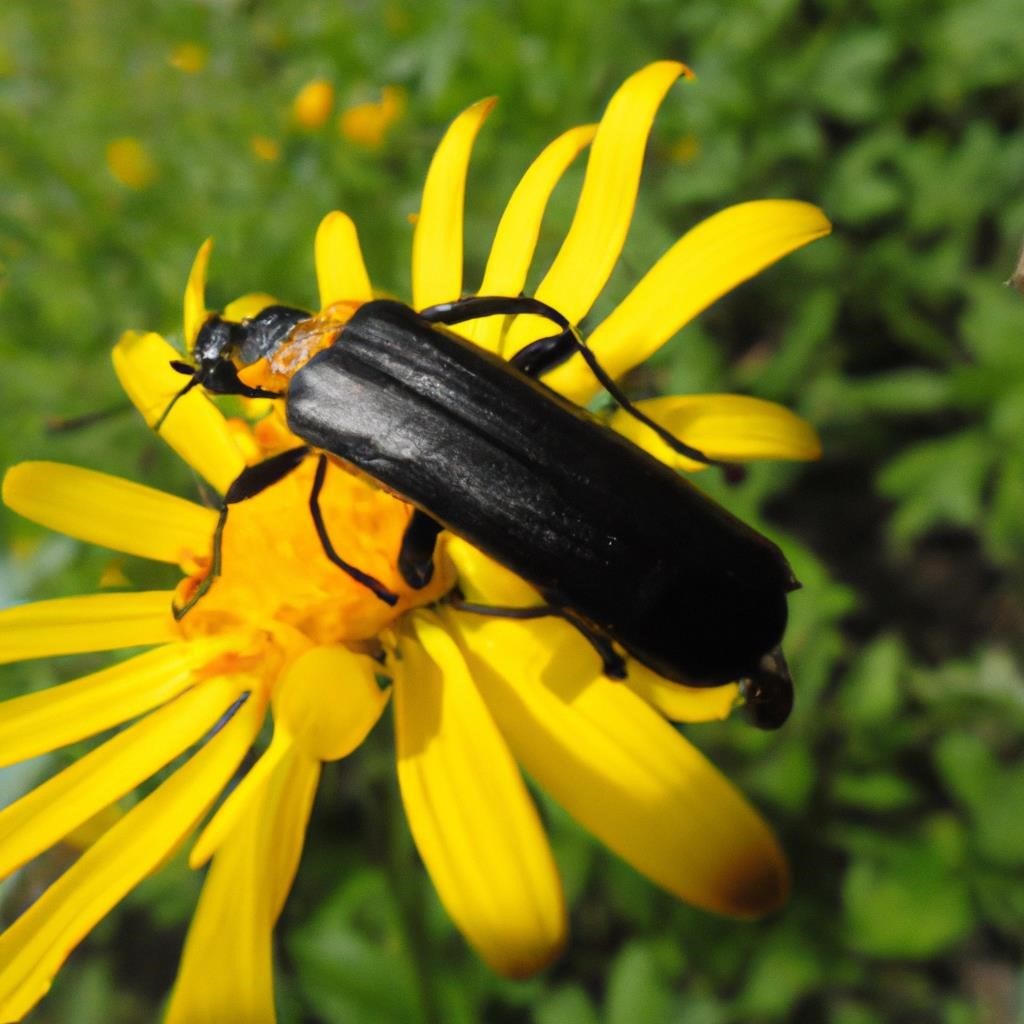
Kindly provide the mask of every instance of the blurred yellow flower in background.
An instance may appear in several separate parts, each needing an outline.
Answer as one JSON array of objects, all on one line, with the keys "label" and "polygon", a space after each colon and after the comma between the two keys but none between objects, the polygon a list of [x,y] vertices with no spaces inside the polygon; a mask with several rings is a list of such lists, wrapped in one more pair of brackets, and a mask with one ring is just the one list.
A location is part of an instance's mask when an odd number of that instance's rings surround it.
[{"label": "blurred yellow flower in background", "polygon": [[186,41],[175,46],[168,59],[171,66],[186,74],[198,74],[205,68],[209,57],[207,49],[200,44],[190,41]]},{"label": "blurred yellow flower in background", "polygon": [[275,162],[281,158],[281,146],[276,140],[268,136],[260,134],[256,134],[250,137],[250,150],[257,159],[266,162]]},{"label": "blurred yellow flower in background", "polygon": [[334,87],[330,81],[321,78],[312,80],[305,84],[294,98],[292,105],[292,116],[295,123],[305,130],[313,131],[323,126],[330,116],[334,105]]},{"label": "blurred yellow flower in background", "polygon": [[109,171],[120,184],[135,190],[142,190],[149,186],[157,177],[157,169],[155,161],[146,146],[137,138],[130,136],[113,139],[106,147],[105,157]]},{"label": "blurred yellow flower in background", "polygon": [[403,115],[406,105],[406,96],[404,90],[398,87],[387,85],[381,91],[380,100],[360,103],[349,107],[339,115],[338,126],[340,134],[349,141],[370,149],[379,148],[391,127]]}]

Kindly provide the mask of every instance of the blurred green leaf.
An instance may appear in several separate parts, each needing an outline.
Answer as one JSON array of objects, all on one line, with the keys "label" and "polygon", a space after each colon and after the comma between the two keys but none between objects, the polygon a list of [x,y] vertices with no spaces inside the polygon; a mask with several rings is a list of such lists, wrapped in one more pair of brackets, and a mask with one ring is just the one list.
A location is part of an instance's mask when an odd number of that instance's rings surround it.
[{"label": "blurred green leaf", "polygon": [[576,985],[567,985],[555,989],[540,1000],[534,1012],[533,1018],[536,1024],[598,1024],[599,1019],[592,1003],[585,991]]},{"label": "blurred green leaf", "polygon": [[654,950],[648,945],[640,942],[631,942],[618,953],[611,965],[605,1007],[604,1024],[635,1024],[636,1020],[654,1024],[667,1024],[672,1018],[670,988],[660,971]]},{"label": "blurred green leaf", "polygon": [[893,58],[893,43],[891,37],[882,30],[861,29],[843,33],[823,54],[815,81],[814,98],[824,111],[842,120],[854,122],[862,121],[872,116],[881,104],[881,78],[886,66]]},{"label": "blurred green leaf", "polygon": [[843,882],[844,922],[850,944],[866,953],[883,958],[912,959],[933,956],[963,938],[973,923],[973,914],[967,885],[961,872],[950,866],[939,852],[922,838],[921,842],[901,848],[892,847],[884,858],[858,859],[848,869]]},{"label": "blurred green leaf", "polygon": [[812,754],[805,745],[792,741],[778,747],[774,752],[761,759],[746,776],[747,788],[774,805],[795,814],[805,807],[810,799],[818,778],[815,762]]},{"label": "blurred green leaf", "polygon": [[771,941],[761,945],[750,966],[745,986],[738,999],[737,1007],[744,1019],[764,1018],[785,1020],[792,1017],[800,999],[815,988],[823,978],[826,968],[823,962],[823,950],[800,928],[779,928],[772,931]]},{"label": "blurred green leaf", "polygon": [[862,650],[848,671],[838,696],[838,706],[844,721],[860,726],[881,724],[894,718],[905,699],[901,683],[907,658],[903,644],[894,634],[883,634]]},{"label": "blurred green leaf", "polygon": [[832,798],[839,804],[877,811],[889,811],[908,808],[920,802],[921,794],[912,782],[898,775],[885,772],[863,773],[838,773],[833,780],[831,791]]},{"label": "blurred green leaf", "polygon": [[385,877],[370,868],[348,876],[309,920],[293,931],[288,946],[310,1001],[316,1006],[317,1012],[332,1020],[367,1020],[405,1024],[423,1019],[414,968],[404,942],[396,906]]},{"label": "blurred green leaf", "polygon": [[905,543],[930,527],[950,524],[971,525],[979,520],[982,507],[982,491],[995,454],[985,437],[977,431],[966,431],[951,436],[918,444],[888,462],[878,477],[879,490],[888,497],[900,499],[900,506],[891,519],[890,532],[896,542]]},{"label": "blurred green leaf", "polygon": [[939,740],[935,753],[936,764],[950,790],[966,805],[974,824],[973,838],[980,853],[993,863],[1014,866],[1024,866],[1024,815],[1020,812],[1024,804],[1024,765],[1002,766],[976,734],[960,732],[948,734]]}]

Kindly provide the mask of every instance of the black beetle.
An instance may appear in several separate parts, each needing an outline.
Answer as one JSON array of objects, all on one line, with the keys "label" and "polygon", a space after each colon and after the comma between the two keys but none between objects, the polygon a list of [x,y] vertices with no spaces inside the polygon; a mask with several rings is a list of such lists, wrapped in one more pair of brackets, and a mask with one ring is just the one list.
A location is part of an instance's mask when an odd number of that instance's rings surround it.
[{"label": "black beetle", "polygon": [[[536,378],[578,351],[619,403],[649,424],[679,452],[712,462],[647,419],[615,388],[566,318],[534,299],[474,297],[420,311],[390,300],[366,301],[343,323],[276,305],[239,324],[211,315],[198,332],[193,365],[176,362],[174,368],[191,376],[181,393],[198,384],[215,393],[284,396],[289,429],[309,445],[286,451],[244,471],[225,496],[209,574],[179,616],[200,598],[218,573],[220,537],[229,505],[254,495],[295,468],[313,447],[321,453],[309,506],[328,557],[391,604],[397,598],[380,583],[339,557],[317,507],[328,453],[368,475],[416,507],[397,560],[402,577],[414,588],[429,582],[436,534],[451,530],[535,586],[546,604],[538,608],[508,609],[454,602],[466,610],[525,617],[555,613],[572,622],[600,652],[608,675],[622,677],[626,669],[612,642],[665,678],[704,687],[741,680],[751,721],[767,729],[783,724],[792,702],[792,687],[778,646],[787,621],[787,593],[799,585],[780,550],[668,467]],[[442,326],[484,316],[528,312],[553,319],[561,333],[531,344],[507,362]],[[249,386],[238,374],[264,357],[277,364],[284,391]]]}]

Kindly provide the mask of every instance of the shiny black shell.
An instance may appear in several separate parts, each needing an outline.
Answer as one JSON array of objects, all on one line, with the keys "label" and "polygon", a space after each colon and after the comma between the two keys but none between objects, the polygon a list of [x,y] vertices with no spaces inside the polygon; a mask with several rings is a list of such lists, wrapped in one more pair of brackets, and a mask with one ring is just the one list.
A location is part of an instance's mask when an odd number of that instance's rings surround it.
[{"label": "shiny black shell", "polygon": [[779,645],[787,619],[787,594],[796,582],[778,547],[732,515],[679,475],[578,407],[503,360],[427,321],[399,302],[380,300],[361,305],[335,340],[294,374],[286,401],[288,424],[297,436],[359,468],[531,583],[550,604],[568,610],[621,645],[633,657],[667,678],[693,685],[714,685],[756,674],[762,658]]}]

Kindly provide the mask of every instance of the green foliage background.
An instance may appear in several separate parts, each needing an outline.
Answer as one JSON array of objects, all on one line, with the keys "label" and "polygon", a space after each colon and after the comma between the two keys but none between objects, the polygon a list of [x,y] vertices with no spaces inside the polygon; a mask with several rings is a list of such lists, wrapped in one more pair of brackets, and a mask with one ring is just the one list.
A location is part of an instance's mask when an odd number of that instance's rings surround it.
[{"label": "green foliage background", "polygon": [[[446,123],[473,99],[497,93],[502,104],[481,136],[469,186],[469,282],[477,280],[502,203],[533,155],[561,129],[597,118],[617,84],[650,59],[685,58],[698,80],[674,90],[658,118],[634,227],[608,303],[698,218],[741,199],[791,195],[820,203],[836,231],[721,301],[631,382],[634,391],[743,390],[793,405],[820,427],[827,455],[814,467],[757,467],[738,488],[712,484],[725,502],[781,539],[803,581],[786,644],[799,688],[796,714],[781,734],[761,735],[738,722],[688,731],[773,820],[793,861],[794,899],[781,915],[756,925],[723,921],[674,903],[599,847],[541,798],[573,907],[573,943],[559,964],[529,983],[500,982],[473,957],[445,918],[416,860],[400,817],[386,728],[355,758],[327,771],[303,865],[280,930],[280,1020],[584,1024],[776,1022],[1005,1024],[1022,1020],[1019,946],[1024,935],[1024,685],[1020,665],[1024,539],[1024,299],[1005,287],[1024,227],[1024,44],[1018,0],[686,0],[470,2],[140,2],[8,0],[0,10],[0,464],[41,457],[88,465],[192,495],[190,476],[129,416],[59,437],[44,432],[48,416],[84,413],[119,401],[107,351],[125,327],[180,333],[180,293],[197,243],[214,234],[213,303],[256,288],[301,305],[315,301],[311,238],[322,213],[339,206],[355,216],[375,283],[407,295],[410,224],[428,158]],[[143,887],[81,947],[31,1021],[151,1022],[170,983],[198,881],[178,862]],[[90,591],[111,557],[22,523],[4,514],[0,603]],[[343,107],[394,83],[408,91],[407,113],[376,152],[343,141],[332,126],[302,134],[288,122],[291,97],[315,75],[333,80]],[[124,189],[104,167],[108,141],[134,134],[152,151],[159,175],[145,191]],[[67,678],[102,661],[78,658],[9,668],[0,679],[5,694]],[[49,860],[4,887],[4,915],[12,916],[55,865]],[[0,773],[0,803],[55,767],[52,761]],[[168,55],[182,41],[203,45],[211,59],[196,76],[172,68]],[[573,181],[559,191],[544,244],[552,248],[571,215]],[[258,132],[281,142],[281,160],[258,162],[248,142]],[[128,560],[123,569],[141,587],[168,583],[151,566]]]}]

